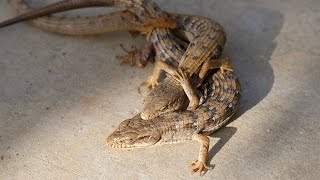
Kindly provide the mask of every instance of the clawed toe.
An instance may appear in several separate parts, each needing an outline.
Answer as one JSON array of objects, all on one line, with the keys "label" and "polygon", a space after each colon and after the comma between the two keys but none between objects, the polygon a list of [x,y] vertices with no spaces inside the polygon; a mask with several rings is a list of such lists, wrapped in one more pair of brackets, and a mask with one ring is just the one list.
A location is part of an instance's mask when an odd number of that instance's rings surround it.
[{"label": "clawed toe", "polygon": [[185,72],[180,68],[178,68],[174,76],[173,77],[178,81],[181,83],[183,83],[183,82],[188,80],[189,78],[188,74]]},{"label": "clawed toe", "polygon": [[234,68],[231,64],[229,58],[225,58],[227,59],[223,59],[222,64],[220,68],[220,69],[222,72],[222,74],[225,70],[233,72],[234,70]]},{"label": "clawed toe", "polygon": [[196,173],[194,172],[199,172],[200,176],[202,176],[202,172],[206,169],[209,169],[207,170],[211,169],[204,163],[206,162],[193,162],[191,163],[190,163],[189,167],[192,168],[192,174]]}]

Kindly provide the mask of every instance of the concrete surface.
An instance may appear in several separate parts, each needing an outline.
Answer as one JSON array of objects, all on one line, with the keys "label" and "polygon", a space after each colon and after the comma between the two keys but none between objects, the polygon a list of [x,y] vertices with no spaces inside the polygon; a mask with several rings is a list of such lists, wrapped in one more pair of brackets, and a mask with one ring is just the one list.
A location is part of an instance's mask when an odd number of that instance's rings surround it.
[{"label": "concrete surface", "polygon": [[[144,95],[136,93],[138,85],[152,70],[152,64],[143,70],[136,67],[120,66],[114,55],[124,53],[118,45],[122,43],[129,47],[133,44],[143,45],[143,39],[133,39],[126,33],[115,33],[92,37],[67,37],[44,32],[23,23],[0,30],[0,179],[185,179],[199,179],[198,175],[191,176],[187,164],[196,159],[199,145],[195,142],[126,151],[110,149],[105,146],[105,138],[123,119],[132,117],[141,108]],[[222,23],[226,30],[228,39],[224,55],[231,57],[242,86],[242,94],[241,107],[234,120],[211,137],[209,161],[215,168],[205,174],[201,179],[318,179],[320,175],[320,122],[320,52],[320,0],[283,0],[279,1],[249,0],[208,0],[170,1],[160,0],[156,2],[164,9],[184,13],[201,15],[215,19]],[[15,15],[5,1],[0,1],[0,21]],[[93,14],[92,10],[70,12],[70,14]],[[33,0],[34,5],[46,4],[54,1]]]}]

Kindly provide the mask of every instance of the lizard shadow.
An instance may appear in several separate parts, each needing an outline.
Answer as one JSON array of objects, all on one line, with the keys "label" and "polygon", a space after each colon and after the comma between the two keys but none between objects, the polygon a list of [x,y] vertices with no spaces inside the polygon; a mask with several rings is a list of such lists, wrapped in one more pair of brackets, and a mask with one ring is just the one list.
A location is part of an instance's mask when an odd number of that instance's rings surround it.
[{"label": "lizard shadow", "polygon": [[235,115],[235,119],[246,112],[248,110],[252,108],[266,97],[270,91],[274,83],[274,73],[269,61],[273,53],[277,46],[277,44],[274,40],[279,33],[282,27],[284,19],[282,13],[272,10],[250,6],[249,5],[244,12],[236,18],[227,23],[227,33],[229,36],[229,40],[226,47],[225,56],[229,56],[231,58],[236,70],[236,75],[238,76],[241,86],[241,96],[239,109]]},{"label": "lizard shadow", "polygon": [[[225,127],[210,135],[210,137],[217,138],[219,138],[218,142],[215,143],[213,147],[209,150],[208,155],[208,162],[211,162],[213,158],[222,148],[231,138],[236,132],[237,130],[237,128],[233,127]],[[216,166],[213,164],[214,165],[210,165],[212,169]]]},{"label": "lizard shadow", "polygon": [[[284,21],[284,17],[280,12],[265,8],[249,5],[239,8],[230,3],[222,6],[230,6],[229,9],[237,9],[233,11],[222,12],[224,8],[219,9],[215,8],[213,12],[217,15],[211,15],[211,18],[216,19],[215,17],[222,17],[218,21],[222,23],[225,28],[227,35],[227,42],[223,56],[229,56],[236,70],[235,72],[241,84],[241,96],[239,109],[228,123],[230,123],[252,108],[266,97],[270,91],[274,83],[274,73],[269,61],[278,44],[274,41],[282,28]],[[208,154],[208,162],[210,162],[213,158],[222,148],[236,132],[238,128],[232,127],[225,127],[212,135],[212,137],[219,137],[220,139],[210,150]],[[225,14],[230,13],[225,16],[218,16],[218,14]],[[237,18],[228,19],[228,17],[235,17]]]}]

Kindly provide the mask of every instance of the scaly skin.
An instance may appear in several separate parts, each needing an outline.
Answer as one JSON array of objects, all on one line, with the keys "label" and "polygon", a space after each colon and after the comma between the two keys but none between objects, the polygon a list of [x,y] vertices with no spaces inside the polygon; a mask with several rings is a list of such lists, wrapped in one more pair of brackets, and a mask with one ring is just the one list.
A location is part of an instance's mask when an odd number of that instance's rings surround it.
[{"label": "scaly skin", "polygon": [[[148,83],[153,87],[157,85],[157,81],[160,75],[160,69],[162,69],[173,76],[168,77],[158,86],[150,92],[144,102],[144,106],[141,114],[141,118],[146,120],[168,112],[186,109],[187,99],[191,100],[187,108],[193,110],[198,106],[199,100],[191,85],[189,77],[193,75],[199,79],[195,86],[200,85],[208,70],[216,67],[215,63],[208,62],[211,60],[220,58],[226,40],[226,36],[222,26],[213,20],[204,17],[175,14],[167,14],[161,10],[156,4],[148,3],[139,6],[139,3],[132,5],[131,2],[124,8],[133,8],[136,13],[145,10],[147,15],[156,18],[168,16],[179,24],[179,28],[189,32],[193,35],[191,42],[180,60],[181,49],[177,49],[169,43],[166,43],[165,39],[170,39],[170,32],[161,31],[161,28],[155,28],[151,33],[151,41],[154,43],[158,58],[169,62],[172,57],[176,61],[180,62],[178,71],[162,63],[158,64],[155,68],[154,74],[150,78]],[[233,70],[227,61],[223,60],[219,62],[223,65],[222,68]],[[168,59],[163,55],[169,55]],[[158,68],[160,64],[162,64],[162,68]],[[213,63],[213,67],[208,66]],[[138,11],[134,9],[143,9]],[[179,56],[173,56],[177,54]],[[163,44],[166,46],[161,46]]]},{"label": "scaly skin", "polygon": [[233,73],[229,71],[223,73],[220,71],[217,72],[208,76],[200,89],[204,95],[203,97],[203,101],[196,110],[192,111],[176,112],[170,112],[146,121],[142,119],[139,115],[121,122],[119,126],[111,135],[107,137],[107,145],[113,148],[119,148],[123,149],[130,148],[136,148],[173,143],[177,143],[185,141],[195,140],[201,143],[199,154],[198,161],[191,163],[192,172],[200,171],[200,175],[203,170],[208,167],[206,164],[209,145],[209,140],[207,136],[220,128],[229,120],[236,110],[240,96],[240,85]]},{"label": "scaly skin", "polygon": [[[162,69],[172,75],[168,77],[158,86],[150,92],[144,102],[144,106],[141,114],[141,118],[146,120],[171,111],[183,110],[189,104],[188,109],[194,109],[198,106],[199,100],[195,92],[194,91],[189,79],[194,73],[198,80],[195,86],[200,85],[208,70],[216,67],[215,63],[208,62],[211,60],[220,58],[226,40],[226,36],[222,26],[216,22],[210,19],[202,17],[176,14],[167,14],[161,10],[156,4],[147,3],[143,7],[141,11],[145,10],[149,16],[156,18],[168,16],[179,24],[179,27],[193,35],[191,42],[183,56],[180,59],[180,54],[182,51],[166,41],[166,39],[170,39],[170,32],[166,32],[159,28],[155,28],[151,33],[151,41],[154,43],[158,58],[169,63],[171,58],[180,63],[178,72],[168,66],[164,65]],[[150,77],[149,82],[153,88],[156,84],[161,72],[159,67],[160,63],[155,68],[154,74]],[[228,61],[223,60],[219,62],[221,67],[229,70],[233,70]],[[133,8],[132,3],[124,7],[127,8]],[[134,8],[140,8],[138,2],[138,5],[135,4]],[[208,67],[211,63],[214,67]],[[191,103],[186,102],[188,98]]]},{"label": "scaly skin", "polygon": [[[219,59],[226,40],[225,33],[222,27],[217,23],[209,19],[201,17],[194,16],[176,15],[171,15],[172,19],[178,22],[178,24],[183,24],[184,30],[192,33],[194,37],[183,56],[180,63],[179,68],[181,69],[190,76],[197,76],[200,69],[204,62],[208,61],[211,59]],[[149,93],[146,98],[144,102],[144,107],[141,113],[141,117],[144,119],[149,119],[161,114],[166,113],[172,111],[184,109],[186,106],[186,100],[185,89],[182,87],[180,82],[173,76],[169,76],[158,86]]]}]

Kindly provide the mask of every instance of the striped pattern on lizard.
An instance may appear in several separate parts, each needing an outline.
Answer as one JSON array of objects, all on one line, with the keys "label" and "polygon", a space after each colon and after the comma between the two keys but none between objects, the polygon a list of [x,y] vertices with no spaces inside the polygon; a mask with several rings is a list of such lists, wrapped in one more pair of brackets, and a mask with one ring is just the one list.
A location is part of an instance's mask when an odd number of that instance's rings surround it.
[{"label": "striped pattern on lizard", "polygon": [[200,142],[200,147],[198,160],[190,164],[193,173],[199,171],[200,175],[204,169],[209,168],[206,164],[209,145],[209,139],[207,136],[225,125],[234,113],[236,111],[240,96],[240,86],[238,81],[233,73],[228,71],[222,73],[220,70],[212,74],[212,72],[200,87],[204,96],[202,97],[202,101],[197,109],[193,111],[175,112],[170,112],[151,119],[147,121],[142,119],[139,114],[130,119],[124,120],[112,134],[107,137],[107,145],[113,148],[127,149],[128,148],[139,148],[172,143],[176,143],[193,140]]}]

